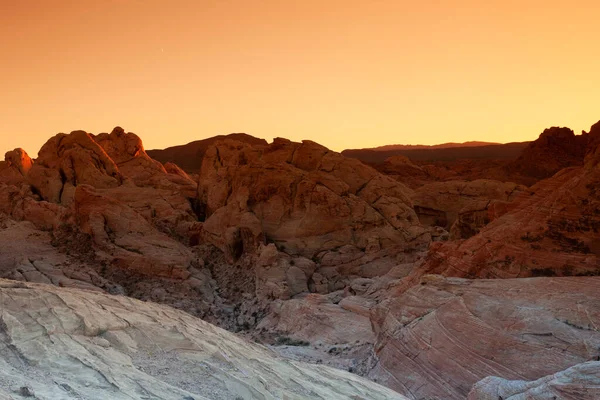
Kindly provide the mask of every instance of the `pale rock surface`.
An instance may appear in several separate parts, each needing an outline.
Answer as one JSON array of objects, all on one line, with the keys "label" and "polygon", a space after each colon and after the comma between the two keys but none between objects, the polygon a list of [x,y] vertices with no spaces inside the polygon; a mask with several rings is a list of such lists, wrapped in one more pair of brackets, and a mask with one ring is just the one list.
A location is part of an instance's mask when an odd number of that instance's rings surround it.
[{"label": "pale rock surface", "polygon": [[51,233],[40,231],[32,222],[24,221],[19,222],[4,218],[0,218],[0,241],[1,245],[0,258],[0,277],[22,281],[45,283],[50,283],[63,287],[70,287],[94,290],[117,292],[123,290],[103,278],[92,268],[84,262],[79,261],[60,251],[53,244],[54,239]]},{"label": "pale rock surface", "polygon": [[263,346],[250,343],[232,334],[182,312],[167,307],[118,296],[111,296],[78,290],[0,280],[0,393],[7,398],[20,398],[19,393],[34,393],[38,399],[211,399],[301,399],[310,398],[333,399],[404,399],[401,395],[357,376],[340,370],[283,359]]},{"label": "pale rock surface", "polygon": [[600,362],[595,361],[579,364],[567,369],[534,381],[511,381],[496,377],[488,377],[477,383],[468,395],[468,400],[549,400],[564,399],[595,400],[600,398]]},{"label": "pale rock surface", "polygon": [[371,343],[375,340],[368,314],[361,309],[358,313],[348,310],[341,305],[335,304],[329,301],[327,297],[319,294],[308,294],[303,298],[273,302],[268,317],[262,320],[257,329],[266,329],[275,331],[297,339],[305,340],[312,343],[317,342],[329,344],[351,344],[357,341]]}]

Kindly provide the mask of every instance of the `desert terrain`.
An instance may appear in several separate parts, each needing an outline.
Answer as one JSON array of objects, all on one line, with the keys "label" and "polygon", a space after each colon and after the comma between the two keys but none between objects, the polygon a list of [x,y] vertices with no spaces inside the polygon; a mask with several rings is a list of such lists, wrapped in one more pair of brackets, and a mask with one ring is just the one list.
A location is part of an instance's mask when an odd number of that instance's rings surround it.
[{"label": "desert terrain", "polygon": [[[271,143],[242,134],[212,138],[164,150],[145,151],[140,137],[119,127],[100,135],[79,131],[51,136],[34,160],[22,148],[8,152],[0,166],[0,364],[0,398],[247,399],[293,398],[404,399],[592,399],[600,397],[600,280],[600,122],[579,136],[566,128],[549,128],[517,153],[515,146],[479,143],[428,149],[401,149],[409,154],[387,154],[397,148],[369,150],[387,157],[376,162],[356,151],[337,153],[311,141],[295,142],[277,137]],[[409,156],[414,151],[430,151],[430,159]],[[455,151],[451,161],[443,151]]]}]

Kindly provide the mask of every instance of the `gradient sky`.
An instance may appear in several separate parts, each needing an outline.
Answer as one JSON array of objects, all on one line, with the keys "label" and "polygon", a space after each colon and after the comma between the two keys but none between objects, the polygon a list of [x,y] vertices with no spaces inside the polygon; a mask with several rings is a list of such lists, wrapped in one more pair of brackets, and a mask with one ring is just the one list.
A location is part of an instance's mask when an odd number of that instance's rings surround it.
[{"label": "gradient sky", "polygon": [[294,140],[311,139],[335,150],[391,144],[430,144],[476,140],[504,142],[535,139],[546,126],[569,126],[578,133],[600,119],[600,1],[482,0],[409,1],[393,0],[246,0],[144,1],[124,0],[41,0],[19,1],[0,0],[0,152],[23,146],[33,157],[50,135],[80,129],[99,134],[119,125],[142,136],[146,149],[166,147],[224,133],[244,132],[269,140],[280,135]]}]

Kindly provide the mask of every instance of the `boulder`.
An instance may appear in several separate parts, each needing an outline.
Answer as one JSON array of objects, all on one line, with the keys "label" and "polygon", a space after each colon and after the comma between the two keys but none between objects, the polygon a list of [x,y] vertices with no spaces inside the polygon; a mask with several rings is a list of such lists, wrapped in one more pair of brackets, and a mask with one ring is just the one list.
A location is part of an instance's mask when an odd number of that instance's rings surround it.
[{"label": "boulder", "polygon": [[122,177],[116,164],[100,146],[96,143],[91,135],[83,131],[75,131],[68,135],[61,133],[50,139],[42,148],[39,153],[38,158],[27,174],[29,182],[41,196],[44,200],[55,203],[61,203],[64,189],[70,186],[74,187],[81,184],[86,184],[98,188],[113,188],[119,186],[122,182]]},{"label": "boulder", "polygon": [[0,183],[11,185],[18,184],[24,182],[25,177],[31,168],[33,163],[31,159],[23,149],[18,148],[5,154],[5,160],[0,162]]},{"label": "boulder", "polygon": [[576,398],[580,400],[592,400],[600,398],[600,362],[596,361],[585,362],[567,369],[534,381],[513,380],[513,381],[497,377],[487,377],[476,384],[468,395],[467,400],[496,400],[501,398],[505,400],[530,399],[547,399]]}]

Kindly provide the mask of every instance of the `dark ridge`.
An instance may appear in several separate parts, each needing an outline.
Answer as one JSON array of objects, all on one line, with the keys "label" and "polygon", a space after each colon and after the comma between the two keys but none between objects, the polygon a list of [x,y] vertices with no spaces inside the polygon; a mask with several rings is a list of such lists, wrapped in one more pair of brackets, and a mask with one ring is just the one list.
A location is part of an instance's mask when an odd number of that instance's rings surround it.
[{"label": "dark ridge", "polygon": [[345,156],[357,159],[368,164],[377,165],[382,164],[389,157],[400,155],[408,157],[411,161],[425,161],[429,162],[442,161],[453,161],[461,159],[479,159],[502,160],[508,161],[517,159],[530,142],[514,142],[512,143],[471,147],[430,148],[422,149],[377,150],[367,149],[349,149],[341,152]]},{"label": "dark ridge", "polygon": [[227,135],[220,135],[201,140],[191,142],[185,145],[174,146],[164,149],[146,150],[147,154],[152,158],[164,164],[168,162],[172,162],[188,173],[198,173],[200,169],[205,152],[211,145],[220,140],[227,139],[232,139],[252,145],[268,145],[266,140],[257,138],[244,133],[235,133]]}]

